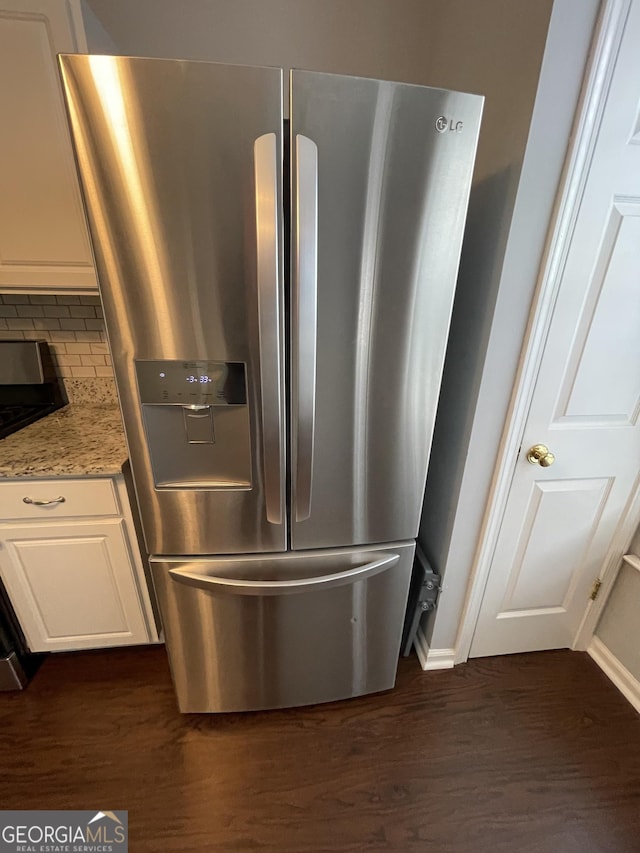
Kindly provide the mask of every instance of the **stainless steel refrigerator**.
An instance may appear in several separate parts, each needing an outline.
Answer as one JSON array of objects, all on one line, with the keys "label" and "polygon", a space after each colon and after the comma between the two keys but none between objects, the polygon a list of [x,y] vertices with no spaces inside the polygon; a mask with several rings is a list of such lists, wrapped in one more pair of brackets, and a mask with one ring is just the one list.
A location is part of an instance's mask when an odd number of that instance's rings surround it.
[{"label": "stainless steel refrigerator", "polygon": [[303,71],[291,71],[289,128],[283,130],[283,72],[279,69],[157,59],[70,55],[61,57],[62,77],[92,240],[141,518],[180,709],[184,712],[261,709],[329,701],[393,687],[405,606],[424,489],[483,98],[413,85]]}]

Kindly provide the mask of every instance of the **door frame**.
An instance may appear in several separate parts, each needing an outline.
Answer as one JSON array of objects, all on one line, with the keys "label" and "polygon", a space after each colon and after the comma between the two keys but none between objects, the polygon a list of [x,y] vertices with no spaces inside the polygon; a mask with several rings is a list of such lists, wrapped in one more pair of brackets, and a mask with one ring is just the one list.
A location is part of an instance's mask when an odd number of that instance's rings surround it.
[{"label": "door frame", "polygon": [[[468,659],[521,447],[522,438],[531,404],[552,319],[557,295],[590,168],[619,49],[633,0],[603,0],[595,30],[591,52],[573,125],[573,143],[568,151],[555,202],[552,224],[549,230],[510,405],[501,439],[497,462],[473,563],[455,646],[454,663],[462,663]],[[615,578],[615,571],[640,517],[640,490],[630,502],[617,530],[600,573],[603,584],[597,600],[588,604],[573,643],[573,649],[584,649],[588,645]]]}]

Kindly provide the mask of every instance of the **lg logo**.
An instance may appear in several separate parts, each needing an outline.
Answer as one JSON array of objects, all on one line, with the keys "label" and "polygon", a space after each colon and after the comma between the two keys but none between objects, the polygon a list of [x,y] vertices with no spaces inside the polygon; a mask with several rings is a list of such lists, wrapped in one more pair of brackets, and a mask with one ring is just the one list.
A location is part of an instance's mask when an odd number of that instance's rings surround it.
[{"label": "lg logo", "polygon": [[462,121],[453,122],[455,121],[444,116],[439,116],[435,121],[435,128],[440,134],[449,131],[459,133],[462,131],[463,125]]}]

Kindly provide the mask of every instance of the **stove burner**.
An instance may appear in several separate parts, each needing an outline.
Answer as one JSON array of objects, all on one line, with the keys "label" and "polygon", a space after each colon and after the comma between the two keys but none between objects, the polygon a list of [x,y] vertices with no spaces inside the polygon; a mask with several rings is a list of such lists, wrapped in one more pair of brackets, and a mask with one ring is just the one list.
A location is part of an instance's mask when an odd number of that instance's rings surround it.
[{"label": "stove burner", "polygon": [[54,411],[58,406],[53,404],[41,405],[0,405],[0,439],[5,437]]}]

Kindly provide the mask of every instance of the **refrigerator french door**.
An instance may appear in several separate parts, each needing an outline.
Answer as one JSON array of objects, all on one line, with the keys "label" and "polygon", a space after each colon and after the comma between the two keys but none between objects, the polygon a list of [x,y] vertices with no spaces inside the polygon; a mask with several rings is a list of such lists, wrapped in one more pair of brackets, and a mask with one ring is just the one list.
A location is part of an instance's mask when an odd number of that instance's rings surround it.
[{"label": "refrigerator french door", "polygon": [[352,696],[393,686],[404,608],[420,514],[483,98],[411,85],[303,71],[291,71],[288,139],[283,132],[283,71],[174,60],[72,55],[60,57],[62,75],[144,533],[160,604],[178,700],[182,711],[238,710],[293,705]]}]

